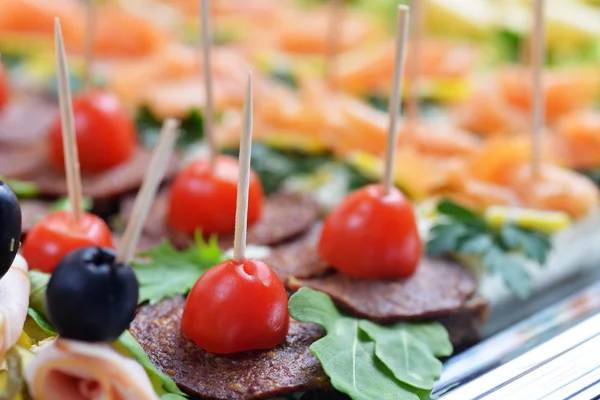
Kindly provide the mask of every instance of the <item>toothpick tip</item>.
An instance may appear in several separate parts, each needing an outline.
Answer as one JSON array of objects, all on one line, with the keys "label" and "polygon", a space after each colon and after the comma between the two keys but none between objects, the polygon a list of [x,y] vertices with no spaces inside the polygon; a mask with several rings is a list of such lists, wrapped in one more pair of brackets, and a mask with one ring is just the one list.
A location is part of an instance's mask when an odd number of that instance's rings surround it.
[{"label": "toothpick tip", "polygon": [[398,11],[401,12],[408,12],[409,8],[409,6],[404,4],[400,4],[399,6],[398,4]]}]

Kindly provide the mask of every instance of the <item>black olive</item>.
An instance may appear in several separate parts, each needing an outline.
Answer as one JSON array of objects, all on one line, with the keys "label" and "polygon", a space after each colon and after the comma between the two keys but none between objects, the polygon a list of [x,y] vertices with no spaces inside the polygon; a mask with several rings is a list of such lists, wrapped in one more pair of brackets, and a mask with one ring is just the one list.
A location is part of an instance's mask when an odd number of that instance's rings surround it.
[{"label": "black olive", "polygon": [[16,195],[8,185],[0,180],[0,279],[4,276],[11,266],[18,251],[20,243],[21,229],[21,209]]},{"label": "black olive", "polygon": [[111,249],[100,247],[86,247],[72,251],[65,256],[54,270],[47,287],[46,298],[48,316],[59,335],[65,338],[90,342],[113,342],[126,330],[133,319],[138,301],[138,282],[132,268],[115,262],[116,253]]}]

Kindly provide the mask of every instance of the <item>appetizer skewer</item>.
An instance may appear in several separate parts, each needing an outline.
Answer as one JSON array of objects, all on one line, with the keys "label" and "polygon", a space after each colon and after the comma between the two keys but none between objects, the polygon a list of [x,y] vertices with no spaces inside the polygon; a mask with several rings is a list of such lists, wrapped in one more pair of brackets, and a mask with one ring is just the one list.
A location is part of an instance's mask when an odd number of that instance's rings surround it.
[{"label": "appetizer skewer", "polygon": [[269,349],[281,343],[288,334],[289,316],[287,309],[287,294],[283,285],[276,274],[263,261],[246,258],[246,237],[250,180],[250,163],[252,128],[252,81],[249,75],[244,112],[244,129],[240,146],[240,158],[237,196],[235,233],[233,258],[213,267],[198,280],[192,289],[186,301],[181,322],[181,327],[183,334],[204,350],[219,354],[227,354],[258,349]]},{"label": "appetizer skewer", "polygon": [[52,272],[66,254],[75,249],[92,245],[112,247],[112,240],[110,230],[104,221],[94,214],[83,212],[82,207],[82,197],[81,180],[79,168],[78,145],[76,138],[74,112],[72,104],[68,76],[68,70],[59,19],[55,19],[57,65],[59,86],[59,98],[62,122],[60,126],[62,154],[64,154],[64,167],[66,171],[69,197],[71,210],[52,212],[32,228],[23,244],[23,254],[33,268],[46,272]]},{"label": "appetizer skewer", "polygon": [[[133,217],[127,227],[125,236],[117,253],[108,248],[95,246],[80,248],[69,253],[62,259],[50,278],[46,292],[46,302],[48,315],[60,337],[41,350],[27,368],[26,379],[34,397],[41,400],[59,397],[66,400],[117,395],[124,399],[154,400],[158,398],[142,366],[134,361],[122,355],[108,345],[120,337],[133,319],[138,303],[139,285],[133,270],[129,265],[151,202],[165,171],[177,137],[177,122],[169,119],[165,124],[141,189],[137,197]],[[76,373],[71,367],[72,363],[78,366]],[[65,378],[56,380],[57,375]]]},{"label": "appetizer skewer", "polygon": [[[369,185],[351,194],[329,214],[325,221],[319,244],[319,253],[322,258],[337,269],[349,275],[364,278],[391,278],[407,276],[413,274],[417,267],[421,256],[421,245],[414,212],[409,202],[399,190],[393,186],[393,175],[398,133],[398,114],[400,110],[400,93],[405,60],[405,48],[408,29],[408,7],[400,7],[397,32],[395,66],[390,101],[388,138],[384,176],[382,185]],[[353,221],[350,227],[347,220]]]}]

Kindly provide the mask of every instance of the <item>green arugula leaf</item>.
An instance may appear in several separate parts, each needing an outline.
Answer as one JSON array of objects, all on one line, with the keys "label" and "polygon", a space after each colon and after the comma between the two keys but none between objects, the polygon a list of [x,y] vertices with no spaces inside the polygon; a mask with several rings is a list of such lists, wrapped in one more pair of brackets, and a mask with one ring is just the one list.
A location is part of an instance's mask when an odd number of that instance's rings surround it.
[{"label": "green arugula leaf", "polygon": [[29,307],[39,314],[47,318],[46,306],[45,303],[46,289],[48,282],[50,278],[50,274],[44,273],[40,271],[36,270],[30,270],[28,274],[30,282],[30,286]]},{"label": "green arugula leaf", "polygon": [[43,315],[34,309],[29,307],[27,313],[44,333],[50,336],[58,336],[54,329],[51,323],[46,319],[45,315]]},{"label": "green arugula leaf", "polygon": [[[406,323],[389,326],[380,326],[366,320],[357,319],[340,314],[328,295],[308,288],[302,288],[289,298],[288,309],[291,316],[298,321],[316,323],[324,327],[327,335],[312,344],[310,348],[321,363],[333,386],[338,390],[349,395],[354,400],[381,399],[416,400],[424,397],[432,388],[441,371],[441,362],[435,358],[435,354],[448,355],[452,348],[445,330],[440,324],[410,324]],[[423,339],[424,334],[432,336]]]},{"label": "green arugula leaf", "polygon": [[[146,106],[142,106],[137,111],[135,120],[139,138],[144,146],[153,147],[157,141],[163,121],[159,118]],[[182,118],[179,130],[180,133],[177,144],[180,147],[185,147],[203,138],[203,117],[200,111],[192,108],[186,116]]]},{"label": "green arugula leaf", "polygon": [[289,68],[285,66],[279,65],[275,66],[269,71],[268,76],[272,79],[287,86],[292,89],[297,90],[298,88],[298,83],[297,79]]},{"label": "green arugula leaf", "polygon": [[577,172],[583,175],[584,175],[593,181],[596,185],[600,187],[600,168],[594,168],[590,169],[583,169],[577,170]]},{"label": "green arugula leaf", "polygon": [[502,57],[502,61],[509,61],[516,62],[520,61],[521,51],[524,42],[522,34],[506,29],[501,29],[497,32],[496,41],[497,45],[496,47]]},{"label": "green arugula leaf", "polygon": [[376,354],[394,374],[397,379],[418,388],[431,389],[442,370],[442,362],[437,359],[427,344],[422,342],[420,337],[415,335],[411,329],[412,324],[400,323],[390,326],[380,326],[364,319],[360,324],[360,328],[376,343],[375,348]]},{"label": "green arugula leaf", "polygon": [[480,256],[483,265],[490,274],[500,276],[507,287],[515,293],[519,298],[525,298],[531,295],[531,284],[529,275],[523,261],[514,256],[518,254],[534,261],[543,266],[551,249],[551,242],[547,234],[519,227],[511,223],[505,224],[497,229],[489,225],[476,214],[465,208],[449,201],[445,200],[439,203],[437,207],[438,212],[444,217],[431,228],[427,248],[427,254],[434,256],[439,256],[455,254],[466,254]]},{"label": "green arugula leaf", "polygon": [[203,240],[201,233],[196,233],[196,244],[184,251],[179,251],[165,241],[156,247],[140,254],[144,258],[148,258],[149,262],[134,262],[133,266],[140,286],[139,304],[148,301],[154,304],[166,298],[170,298],[178,294],[187,294],[199,277],[211,267],[223,261],[223,256],[217,244],[216,237],[212,237],[207,243]]},{"label": "green arugula leaf", "polygon": [[169,393],[167,393],[160,397],[160,400],[184,400],[188,397],[184,397],[184,395],[180,395]]},{"label": "green arugula leaf", "polygon": [[[70,203],[68,197],[62,197],[54,202],[51,207],[51,211],[67,211],[71,209]],[[87,197],[83,197],[82,201],[83,211],[90,211],[93,207],[93,198],[85,196]]]},{"label": "green arugula leaf", "polygon": [[[251,165],[253,170],[258,174],[266,194],[270,194],[277,191],[285,179],[293,175],[308,174],[317,171],[319,167],[332,160],[332,155],[328,154],[316,155],[303,154],[297,151],[286,151],[273,148],[265,144],[256,142],[252,144]],[[238,157],[239,149],[226,149],[223,153]]]},{"label": "green arugula leaf", "polygon": [[0,180],[4,181],[11,189],[19,199],[30,198],[35,197],[39,194],[39,190],[37,186],[33,183],[25,181],[16,180],[10,179],[5,179],[0,176]]},{"label": "green arugula leaf", "polygon": [[141,346],[129,331],[125,331],[119,338],[117,343],[125,349],[129,355],[139,363],[144,368],[150,379],[156,392],[160,395],[167,394],[171,394],[179,397],[164,397],[171,400],[179,399],[187,397],[177,386],[172,379],[157,369],[152,363]]},{"label": "green arugula leaf", "polygon": [[381,94],[375,93],[370,94],[366,98],[367,103],[376,109],[381,111],[388,112],[389,102],[389,97],[390,96]]}]

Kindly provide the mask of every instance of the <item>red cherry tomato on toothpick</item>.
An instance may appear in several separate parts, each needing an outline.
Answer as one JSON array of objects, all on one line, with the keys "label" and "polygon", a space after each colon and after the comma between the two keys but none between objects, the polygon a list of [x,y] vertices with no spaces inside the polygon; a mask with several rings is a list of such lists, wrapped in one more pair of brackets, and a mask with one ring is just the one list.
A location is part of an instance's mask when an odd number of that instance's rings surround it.
[{"label": "red cherry tomato on toothpick", "polygon": [[[217,156],[214,172],[210,169],[208,160],[198,160],[187,166],[175,179],[171,187],[169,201],[167,218],[169,226],[182,232],[193,234],[197,230],[201,230],[203,234],[226,234],[233,233],[235,226],[235,220],[239,166],[237,158],[229,156]],[[264,192],[258,176],[250,170],[248,202],[248,227],[260,218],[264,199]]]},{"label": "red cherry tomato on toothpick", "polygon": [[360,278],[373,279],[407,277],[415,272],[420,260],[422,246],[413,209],[410,203],[398,189],[393,188],[388,195],[383,195],[383,188],[379,185],[368,185],[350,194],[329,214],[324,223],[318,248],[319,255],[332,266],[345,274]]},{"label": "red cherry tomato on toothpick", "polygon": [[[106,92],[92,91],[73,98],[73,109],[80,167],[82,172],[97,173],[107,170],[126,161],[131,158],[137,146],[137,138],[134,124],[116,97]],[[58,168],[64,169],[62,131],[60,117],[58,117],[51,129],[49,139],[49,157],[53,165]]]},{"label": "red cherry tomato on toothpick", "polygon": [[66,254],[76,249],[89,246],[113,247],[110,229],[102,219],[93,214],[83,212],[81,221],[77,224],[70,211],[59,211],[49,214],[32,228],[27,234],[22,247],[23,255],[28,262],[31,269],[37,269],[50,274]]},{"label": "red cherry tomato on toothpick", "polygon": [[181,325],[182,333],[202,349],[212,353],[227,354],[258,349],[270,349],[284,341],[289,329],[288,299],[286,290],[276,274],[263,261],[246,259],[240,263],[230,259],[208,270],[196,283],[187,298],[182,317]]},{"label": "red cherry tomato on toothpick", "polygon": [[8,78],[5,71],[4,67],[0,64],[0,109],[2,109],[6,104],[8,100],[9,94],[9,89]]}]

